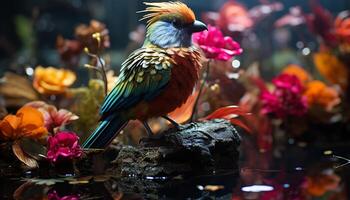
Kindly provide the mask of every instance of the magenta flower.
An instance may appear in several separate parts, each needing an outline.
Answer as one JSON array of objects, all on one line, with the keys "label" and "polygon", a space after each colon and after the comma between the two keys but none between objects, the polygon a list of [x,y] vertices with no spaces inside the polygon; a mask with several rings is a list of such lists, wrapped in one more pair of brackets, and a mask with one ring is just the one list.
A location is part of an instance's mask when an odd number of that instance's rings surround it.
[{"label": "magenta flower", "polygon": [[79,196],[73,195],[66,196],[60,197],[56,191],[55,190],[48,193],[48,200],[78,200],[80,199]]},{"label": "magenta flower", "polygon": [[300,81],[296,76],[287,74],[282,74],[271,81],[276,88],[271,92],[266,90],[262,92],[261,96],[262,104],[262,113],[271,115],[277,118],[284,118],[290,116],[300,116],[304,115],[307,111],[307,103],[306,99],[302,94],[304,88],[303,87]]},{"label": "magenta flower", "polygon": [[47,159],[51,161],[52,162],[56,162],[59,158],[62,159],[69,159],[80,158],[82,154],[82,150],[79,144],[78,143],[79,137],[73,132],[58,132],[57,134],[48,138],[48,146]]},{"label": "magenta flower", "polygon": [[235,42],[231,37],[224,37],[222,32],[216,27],[212,26],[209,25],[207,31],[205,31],[198,33],[193,34],[193,41],[202,49],[205,54],[205,56],[209,59],[221,60],[226,61],[230,59],[234,56],[241,54],[243,51],[239,44],[240,43]]},{"label": "magenta flower", "polygon": [[293,93],[297,94],[301,94],[302,93],[304,88],[303,87],[301,83],[299,78],[297,76],[288,74],[281,74],[272,80],[272,82],[276,87],[276,88],[284,90],[289,90]]}]

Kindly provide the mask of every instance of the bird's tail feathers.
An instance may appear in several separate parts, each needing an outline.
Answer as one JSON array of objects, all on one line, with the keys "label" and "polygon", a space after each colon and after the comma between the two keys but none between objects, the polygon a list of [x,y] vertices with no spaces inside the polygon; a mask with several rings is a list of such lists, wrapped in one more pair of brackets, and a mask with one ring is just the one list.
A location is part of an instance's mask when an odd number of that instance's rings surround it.
[{"label": "bird's tail feathers", "polygon": [[106,148],[119,133],[126,125],[128,122],[128,120],[126,120],[119,116],[113,116],[113,115],[104,119],[100,122],[98,126],[85,142],[83,143],[82,147],[85,148],[102,149]]}]

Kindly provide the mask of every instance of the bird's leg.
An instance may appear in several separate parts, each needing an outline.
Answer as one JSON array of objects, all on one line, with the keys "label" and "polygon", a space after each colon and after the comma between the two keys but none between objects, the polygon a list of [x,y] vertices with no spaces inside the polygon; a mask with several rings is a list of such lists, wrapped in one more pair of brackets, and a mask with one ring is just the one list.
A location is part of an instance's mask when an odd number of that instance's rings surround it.
[{"label": "bird's leg", "polygon": [[154,134],[152,131],[152,130],[146,121],[144,121],[142,122],[144,126],[149,137],[153,136]]},{"label": "bird's leg", "polygon": [[162,116],[162,118],[163,118],[171,123],[176,129],[180,129],[180,124],[179,124],[174,120],[167,116]]}]

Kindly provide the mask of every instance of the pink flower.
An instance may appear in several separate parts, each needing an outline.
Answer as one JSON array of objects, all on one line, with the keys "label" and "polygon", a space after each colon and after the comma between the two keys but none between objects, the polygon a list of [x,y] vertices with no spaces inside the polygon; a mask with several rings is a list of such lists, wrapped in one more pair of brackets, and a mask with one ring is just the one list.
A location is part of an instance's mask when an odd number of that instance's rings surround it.
[{"label": "pink flower", "polygon": [[298,26],[305,23],[306,22],[305,17],[300,6],[296,6],[289,8],[289,13],[283,16],[277,20],[276,21],[274,25],[277,27],[292,26]]},{"label": "pink flower", "polygon": [[49,131],[54,132],[54,128],[59,128],[65,125],[70,123],[75,120],[79,119],[79,117],[68,110],[62,109],[57,110],[56,106],[46,104],[45,102],[41,101],[35,101],[27,104],[25,105],[36,108],[43,114],[45,122],[45,126]]},{"label": "pink flower", "polygon": [[55,190],[50,192],[49,192],[48,196],[48,200],[78,200],[80,199],[79,196],[73,195],[66,196],[62,197],[61,198]]},{"label": "pink flower", "polygon": [[273,79],[272,83],[279,89],[289,90],[294,93],[299,94],[301,94],[302,93],[304,88],[303,87],[298,77],[294,75],[286,74],[282,74]]},{"label": "pink flower", "polygon": [[296,76],[287,74],[281,74],[272,81],[272,82],[276,88],[271,92],[266,90],[262,92],[261,96],[262,104],[262,114],[269,114],[277,118],[284,118],[290,116],[300,116],[304,115],[307,111],[307,103],[306,98],[301,95],[304,89],[300,81]]},{"label": "pink flower", "polygon": [[236,1],[232,0],[229,0],[221,7],[217,21],[216,19],[216,24],[226,33],[238,32],[242,32],[247,30],[253,27],[255,23],[249,12],[246,7]]},{"label": "pink flower", "polygon": [[57,134],[48,138],[48,148],[47,157],[51,162],[55,162],[60,158],[72,159],[81,157],[82,153],[82,149],[78,143],[79,137],[73,132],[58,132]]},{"label": "pink flower", "polygon": [[243,51],[239,44],[236,42],[230,37],[224,37],[222,32],[217,28],[209,25],[207,31],[205,31],[198,33],[193,34],[193,39],[194,43],[198,44],[205,54],[205,56],[209,59],[221,60],[226,61],[232,58],[233,56],[241,54]]}]

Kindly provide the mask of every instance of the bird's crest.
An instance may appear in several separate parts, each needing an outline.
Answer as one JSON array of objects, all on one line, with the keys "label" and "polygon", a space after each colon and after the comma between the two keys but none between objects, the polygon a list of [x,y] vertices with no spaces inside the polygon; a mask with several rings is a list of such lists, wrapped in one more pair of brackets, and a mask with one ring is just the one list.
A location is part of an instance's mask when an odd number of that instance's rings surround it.
[{"label": "bird's crest", "polygon": [[148,6],[145,10],[139,12],[144,12],[146,13],[141,20],[147,20],[147,24],[148,26],[152,24],[158,20],[163,17],[172,16],[180,17],[184,22],[185,23],[193,23],[195,20],[195,15],[193,11],[185,4],[181,2],[152,2],[154,3],[148,2],[144,2],[145,5]]}]

